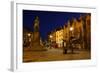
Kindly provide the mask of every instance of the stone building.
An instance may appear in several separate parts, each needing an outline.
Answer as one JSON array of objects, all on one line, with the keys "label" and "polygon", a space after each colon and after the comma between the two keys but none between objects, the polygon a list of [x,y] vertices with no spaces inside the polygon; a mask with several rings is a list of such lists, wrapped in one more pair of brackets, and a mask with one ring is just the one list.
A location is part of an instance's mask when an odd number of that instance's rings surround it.
[{"label": "stone building", "polygon": [[56,33],[56,43],[57,43],[59,48],[61,48],[63,45],[63,37],[64,39],[63,32],[63,28],[61,28],[57,30]]},{"label": "stone building", "polygon": [[[61,28],[59,30],[53,31],[51,35],[52,35],[52,41],[56,41],[56,42],[58,45],[58,47],[63,47],[63,40],[67,41],[65,42],[68,43],[70,43],[71,40],[73,40],[74,47],[76,44],[76,48],[77,47],[81,49],[90,48],[91,38],[91,15],[89,14],[85,14],[87,15],[81,16],[78,18],[74,18],[71,20],[70,20]],[[57,36],[54,35],[55,33],[56,35]],[[68,45],[70,44],[67,44],[67,47]]]}]

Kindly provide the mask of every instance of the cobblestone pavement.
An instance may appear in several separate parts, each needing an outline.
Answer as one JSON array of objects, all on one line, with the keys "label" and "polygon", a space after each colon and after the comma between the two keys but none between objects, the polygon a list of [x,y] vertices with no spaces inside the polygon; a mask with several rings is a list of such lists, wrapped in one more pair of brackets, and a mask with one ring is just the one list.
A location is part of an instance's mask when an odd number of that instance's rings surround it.
[{"label": "cobblestone pavement", "polygon": [[69,60],[79,60],[90,59],[91,57],[90,52],[85,50],[81,51],[74,50],[74,51],[73,55],[72,52],[71,54],[69,50],[67,54],[63,54],[63,50],[59,49],[50,49],[46,51],[24,51],[23,56],[23,62],[35,62],[48,61],[56,61]]}]

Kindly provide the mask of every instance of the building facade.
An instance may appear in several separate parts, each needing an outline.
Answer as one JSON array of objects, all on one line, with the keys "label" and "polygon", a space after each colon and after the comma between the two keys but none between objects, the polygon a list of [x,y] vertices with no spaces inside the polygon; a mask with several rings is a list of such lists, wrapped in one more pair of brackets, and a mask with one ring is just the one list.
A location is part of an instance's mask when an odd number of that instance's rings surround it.
[{"label": "building facade", "polygon": [[89,14],[85,14],[87,15],[81,16],[78,18],[73,18],[73,19],[68,21],[63,27],[58,30],[54,31],[50,34],[52,37],[52,41],[55,41],[58,46],[58,48],[64,47],[63,46],[63,41],[66,41],[68,47],[69,45],[69,44],[72,40],[74,45],[75,46],[80,49],[89,48],[90,48],[91,44],[90,46],[91,40],[91,15]]}]

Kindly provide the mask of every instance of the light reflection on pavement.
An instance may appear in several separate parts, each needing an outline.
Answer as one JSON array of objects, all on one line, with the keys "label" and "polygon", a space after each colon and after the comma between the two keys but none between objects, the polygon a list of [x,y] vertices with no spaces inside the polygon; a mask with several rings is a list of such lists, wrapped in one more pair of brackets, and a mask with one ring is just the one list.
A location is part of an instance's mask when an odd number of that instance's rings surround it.
[{"label": "light reflection on pavement", "polygon": [[[85,50],[81,51],[74,51],[74,54],[71,53],[63,54],[63,50],[59,49],[50,49],[47,51],[24,51],[23,58],[23,62],[35,62],[48,61],[53,61],[66,60],[79,60],[90,59],[91,57],[91,56],[90,52]],[[70,51],[69,50],[69,52],[70,52]]]}]

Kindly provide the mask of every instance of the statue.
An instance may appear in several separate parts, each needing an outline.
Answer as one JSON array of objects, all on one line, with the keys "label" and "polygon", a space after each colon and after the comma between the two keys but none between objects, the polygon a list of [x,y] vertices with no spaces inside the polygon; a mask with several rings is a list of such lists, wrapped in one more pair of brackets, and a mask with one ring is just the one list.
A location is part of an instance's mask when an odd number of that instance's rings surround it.
[{"label": "statue", "polygon": [[34,28],[34,32],[38,32],[39,30],[39,17],[37,15],[34,21],[34,26],[33,24]]},{"label": "statue", "polygon": [[33,27],[34,31],[33,32],[33,36],[31,46],[31,50],[36,51],[40,51],[44,50],[42,45],[40,43],[40,38],[39,25],[39,17],[37,15],[34,20]]}]

